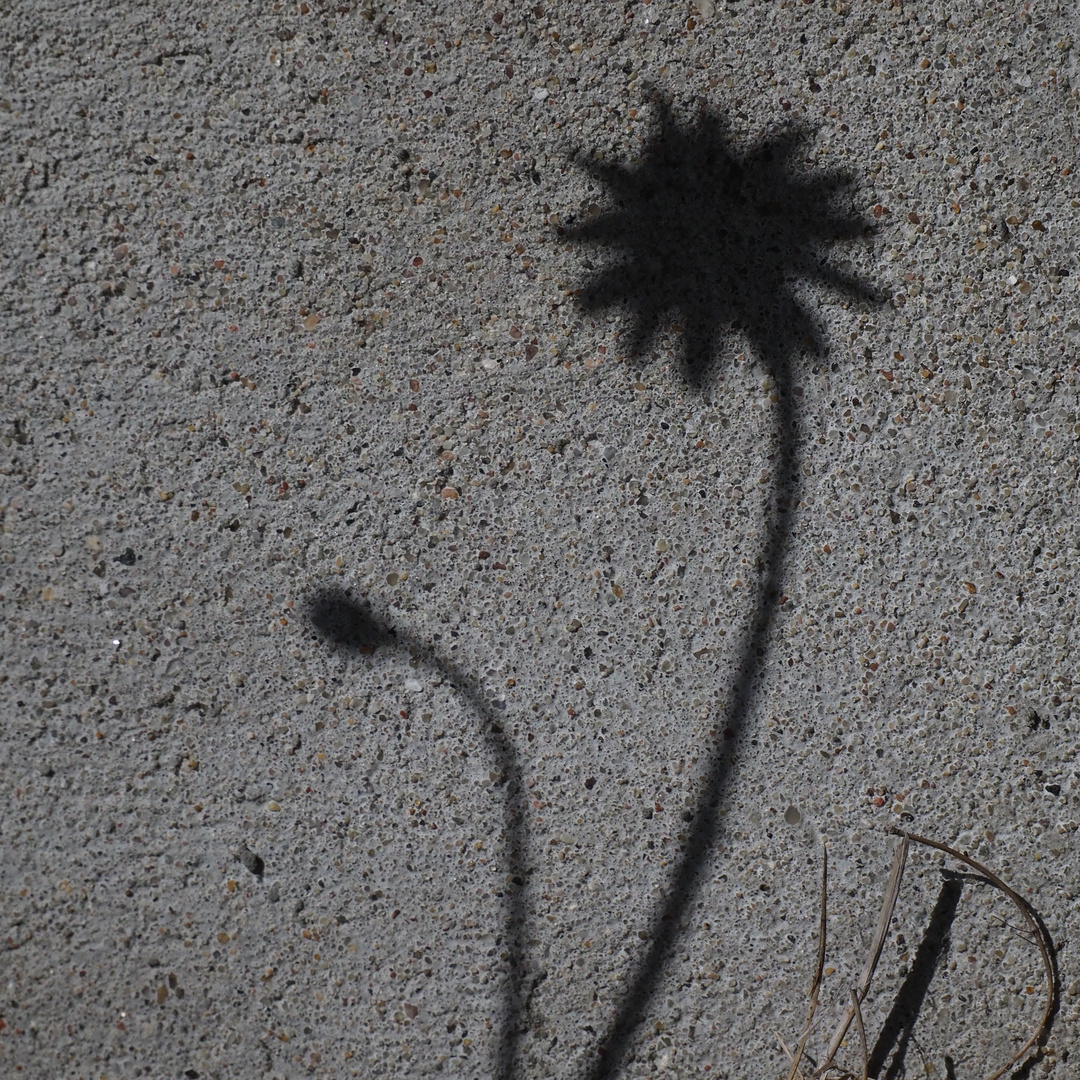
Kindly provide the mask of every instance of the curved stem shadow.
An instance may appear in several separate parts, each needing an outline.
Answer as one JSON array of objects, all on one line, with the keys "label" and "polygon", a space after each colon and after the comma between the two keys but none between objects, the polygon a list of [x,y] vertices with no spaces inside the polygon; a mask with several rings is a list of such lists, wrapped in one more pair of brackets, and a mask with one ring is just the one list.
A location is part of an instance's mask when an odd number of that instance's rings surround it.
[{"label": "curved stem shadow", "polygon": [[[798,276],[866,301],[876,297],[844,269],[830,266],[821,248],[861,234],[866,228],[856,217],[834,213],[837,193],[850,179],[834,172],[806,178],[798,165],[806,132],[787,131],[742,155],[732,145],[723,118],[706,112],[691,130],[676,122],[670,103],[657,99],[657,128],[638,167],[588,164],[595,179],[610,189],[615,207],[565,231],[569,240],[613,250],[617,258],[577,294],[585,311],[621,306],[632,323],[630,354],[639,356],[673,313],[680,312],[683,326],[682,374],[690,388],[703,388],[722,336],[740,331],[775,383],[774,443],[756,595],[735,660],[735,675],[722,708],[723,730],[707,764],[703,794],[661,907],[652,918],[648,948],[630,975],[628,988],[601,1043],[597,1060],[586,1067],[587,1080],[607,1080],[615,1073],[656,990],[681,922],[699,888],[720,830],[720,815],[737,770],[736,745],[747,724],[786,574],[792,514],[800,493],[801,456],[792,366],[802,353],[825,353],[817,323],[802,307],[790,283]],[[322,593],[310,603],[310,621],[329,641],[363,654],[388,645],[405,646],[459,689],[480,718],[493,763],[508,779],[503,821],[508,872],[517,884],[506,905],[506,931],[510,965],[496,1065],[499,1080],[516,1078],[527,998],[523,981],[529,838],[521,770],[514,747],[477,687],[431,647],[395,633],[345,593]]]},{"label": "curved stem shadow", "polygon": [[[1041,1060],[1042,1056],[1041,1048],[1047,1043],[1059,1010],[1062,1006],[1062,974],[1057,965],[1057,950],[1049,928],[1034,906],[1024,899],[1024,906],[1038,928],[1043,940],[1047,946],[1047,954],[1050,959],[1050,970],[1052,981],[1050,989],[1050,1008],[1047,1014],[1047,1024],[1043,1029],[1036,1046],[1040,1052],[1029,1054],[1026,1062],[1011,1072],[1009,1080],[1026,1080]],[[984,881],[983,877],[975,875],[975,880]]]},{"label": "curved stem shadow", "polygon": [[492,759],[493,771],[502,777],[507,797],[503,800],[506,886],[505,931],[509,971],[504,998],[504,1009],[494,1074],[500,1080],[510,1080],[517,1075],[518,1052],[526,1003],[524,988],[524,937],[528,872],[526,864],[529,847],[527,803],[520,764],[514,745],[478,686],[465,677],[455,663],[439,655],[434,648],[381,622],[366,604],[359,603],[345,592],[328,590],[309,598],[307,613],[310,622],[324,639],[355,655],[369,655],[379,648],[406,650],[436,672],[461,696],[480,720],[480,727]]},{"label": "curved stem shadow", "polygon": [[709,763],[705,787],[687,840],[669,881],[665,903],[655,914],[650,927],[648,948],[633,970],[628,989],[598,1052],[598,1058],[586,1074],[588,1080],[607,1080],[614,1075],[625,1054],[631,1038],[655,994],[669,954],[680,931],[681,918],[691,905],[720,832],[720,814],[738,766],[734,748],[745,727],[752,703],[755,677],[760,672],[766,651],[770,623],[776,611],[786,567],[792,510],[799,493],[800,456],[797,435],[797,419],[791,385],[789,360],[782,354],[769,365],[777,388],[778,437],[762,552],[763,573],[735,666],[736,675],[720,713],[727,722]]},{"label": "curved stem shadow", "polygon": [[1030,1054],[1027,1060],[1010,1074],[1010,1080],[1027,1080],[1042,1057],[1041,1050],[1049,1037],[1061,1005],[1061,979],[1058,958],[1058,950],[1043,917],[1026,899],[1024,902],[1029,914],[1036,924],[1047,947],[1052,977],[1051,998],[1046,1025],[1036,1045],[1040,1048],[1040,1052]]}]

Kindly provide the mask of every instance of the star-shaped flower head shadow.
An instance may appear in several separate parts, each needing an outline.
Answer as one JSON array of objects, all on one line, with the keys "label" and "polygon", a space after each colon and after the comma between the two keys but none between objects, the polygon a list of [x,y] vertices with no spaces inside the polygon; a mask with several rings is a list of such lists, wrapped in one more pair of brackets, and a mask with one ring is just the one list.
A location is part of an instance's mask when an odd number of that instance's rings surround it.
[{"label": "star-shaped flower head shadow", "polygon": [[872,291],[823,259],[824,246],[865,233],[866,223],[837,211],[836,202],[851,178],[831,171],[808,176],[798,160],[809,134],[793,127],[740,155],[734,146],[722,116],[705,112],[693,127],[680,127],[668,102],[658,101],[659,117],[640,163],[632,166],[591,161],[585,167],[609,192],[615,207],[567,230],[572,241],[618,252],[616,260],[586,283],[578,298],[588,312],[622,305],[633,320],[629,353],[640,362],[657,331],[672,322],[683,327],[683,368],[690,385],[702,386],[725,334],[741,332],[778,383],[790,359],[806,349],[823,351],[819,326],[799,303],[791,284],[798,279],[816,280],[860,300],[878,299]]}]

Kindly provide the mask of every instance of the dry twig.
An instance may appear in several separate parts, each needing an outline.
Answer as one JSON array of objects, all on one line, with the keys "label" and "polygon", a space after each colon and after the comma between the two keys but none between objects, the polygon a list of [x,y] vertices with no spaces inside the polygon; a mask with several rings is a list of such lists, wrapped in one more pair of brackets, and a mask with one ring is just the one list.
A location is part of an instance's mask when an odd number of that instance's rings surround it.
[{"label": "dry twig", "polygon": [[[1021,913],[1029,930],[1039,949],[1047,984],[1047,999],[1039,1022],[1031,1036],[1006,1064],[991,1074],[986,1080],[997,1080],[1021,1061],[1047,1032],[1054,1007],[1056,986],[1052,956],[1052,942],[1028,903],[993,872],[967,855],[941,842],[906,832],[897,832],[901,839],[894,858],[873,940],[857,986],[850,988],[850,1002],[826,1049],[823,1061],[810,1076],[810,1080],[868,1080],[868,1053],[861,1004],[867,997],[895,909],[911,842],[933,848],[968,865],[1011,899]],[[818,1007],[825,957],[826,931],[827,852],[823,864],[817,959],[806,1020],[794,1053],[781,1038],[779,1043],[792,1064],[787,1080],[808,1080],[801,1067],[814,1016]],[[854,1020],[859,1035],[862,1063],[860,1076],[834,1065],[836,1056]]]},{"label": "dry twig", "polygon": [[1008,1062],[988,1077],[988,1080],[997,1080],[1021,1061],[1043,1036],[1048,1029],[1054,1007],[1056,989],[1052,953],[1053,946],[1048,934],[1028,903],[992,871],[969,856],[943,843],[912,834],[903,834],[910,840],[938,850],[964,863],[974,869],[1013,901],[1023,917],[1027,926],[1039,949],[1046,979],[1047,993],[1046,1002],[1038,1024],[1030,1037]]},{"label": "dry twig", "polygon": [[798,1069],[805,1050],[805,1046],[817,1007],[825,960],[826,947],[827,913],[826,908],[828,864],[827,849],[823,849],[823,862],[820,901],[819,934],[816,966],[811,988],[807,1017],[794,1055],[788,1049],[781,1038],[781,1044],[792,1063],[791,1071],[787,1080],[802,1080],[802,1075]]}]

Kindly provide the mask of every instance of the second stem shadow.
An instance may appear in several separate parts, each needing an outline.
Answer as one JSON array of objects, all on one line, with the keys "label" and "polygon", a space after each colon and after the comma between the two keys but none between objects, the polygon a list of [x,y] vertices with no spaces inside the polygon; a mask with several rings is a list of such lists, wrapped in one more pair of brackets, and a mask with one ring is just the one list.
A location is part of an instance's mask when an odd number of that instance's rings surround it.
[{"label": "second stem shadow", "polygon": [[378,649],[404,651],[438,674],[458,693],[477,720],[489,754],[492,771],[502,777],[506,795],[502,802],[503,814],[504,870],[508,882],[504,907],[505,939],[509,972],[503,996],[503,1010],[497,1047],[495,1076],[502,1080],[513,1080],[518,1074],[518,1051],[527,1003],[524,956],[527,905],[529,836],[526,797],[518,754],[499,718],[477,684],[463,675],[455,663],[418,639],[389,626],[376,616],[367,604],[356,601],[346,592],[330,590],[318,593],[309,600],[307,613],[312,625],[327,642],[358,656],[370,655]]}]

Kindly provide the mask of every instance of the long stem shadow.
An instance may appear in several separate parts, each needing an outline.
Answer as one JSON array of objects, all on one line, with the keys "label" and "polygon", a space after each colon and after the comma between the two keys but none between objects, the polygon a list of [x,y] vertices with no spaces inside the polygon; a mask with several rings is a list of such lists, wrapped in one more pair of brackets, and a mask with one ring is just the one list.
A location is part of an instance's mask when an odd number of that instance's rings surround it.
[{"label": "long stem shadow", "polygon": [[786,567],[793,503],[797,502],[800,459],[796,431],[796,412],[791,389],[789,364],[786,357],[777,357],[771,367],[778,390],[776,426],[779,433],[765,531],[765,542],[760,557],[763,569],[754,604],[735,663],[735,678],[719,715],[726,719],[718,745],[714,748],[705,786],[685,845],[670,877],[664,903],[654,915],[649,929],[648,948],[636,965],[615,1018],[599,1050],[599,1056],[586,1075],[592,1080],[606,1080],[615,1073],[656,991],[665,963],[678,935],[682,916],[690,907],[719,836],[721,811],[737,768],[736,749],[752,705],[755,677],[759,674],[766,651],[770,622],[775,614]]},{"label": "long stem shadow", "polygon": [[309,599],[307,613],[312,625],[328,641],[355,655],[369,655],[379,648],[404,650],[438,673],[463,699],[480,721],[480,727],[492,760],[493,772],[502,777],[507,796],[503,802],[503,831],[507,880],[504,925],[509,972],[504,995],[504,1010],[497,1049],[495,1076],[502,1080],[512,1080],[517,1074],[518,1048],[523,1030],[526,1001],[524,986],[524,951],[528,870],[526,866],[529,848],[527,803],[522,774],[515,746],[476,683],[465,677],[454,662],[439,655],[434,648],[380,621],[366,604],[358,603],[343,591],[323,591]]},{"label": "long stem shadow", "polygon": [[704,389],[723,337],[741,333],[774,383],[772,482],[765,508],[756,596],[735,659],[735,676],[719,714],[721,735],[706,766],[704,789],[686,841],[670,877],[665,900],[651,921],[648,949],[633,968],[625,994],[591,1064],[586,1067],[586,1080],[608,1080],[617,1071],[655,993],[684,917],[697,893],[720,832],[720,816],[737,770],[737,744],[746,727],[786,574],[793,513],[800,494],[801,456],[793,365],[805,354],[827,355],[823,333],[793,293],[794,278],[811,279],[861,301],[879,300],[870,289],[826,261],[820,248],[868,231],[860,219],[833,212],[837,197],[851,179],[833,172],[807,176],[799,164],[807,133],[791,128],[743,153],[734,148],[722,117],[704,112],[691,129],[677,124],[669,103],[655,96],[657,125],[640,163],[632,167],[586,161],[586,168],[609,189],[613,208],[569,229],[569,238],[584,245],[612,249],[616,258],[579,292],[585,310],[623,307],[631,321],[631,356],[642,362],[649,341],[678,313],[683,334],[682,373],[691,387]]}]

